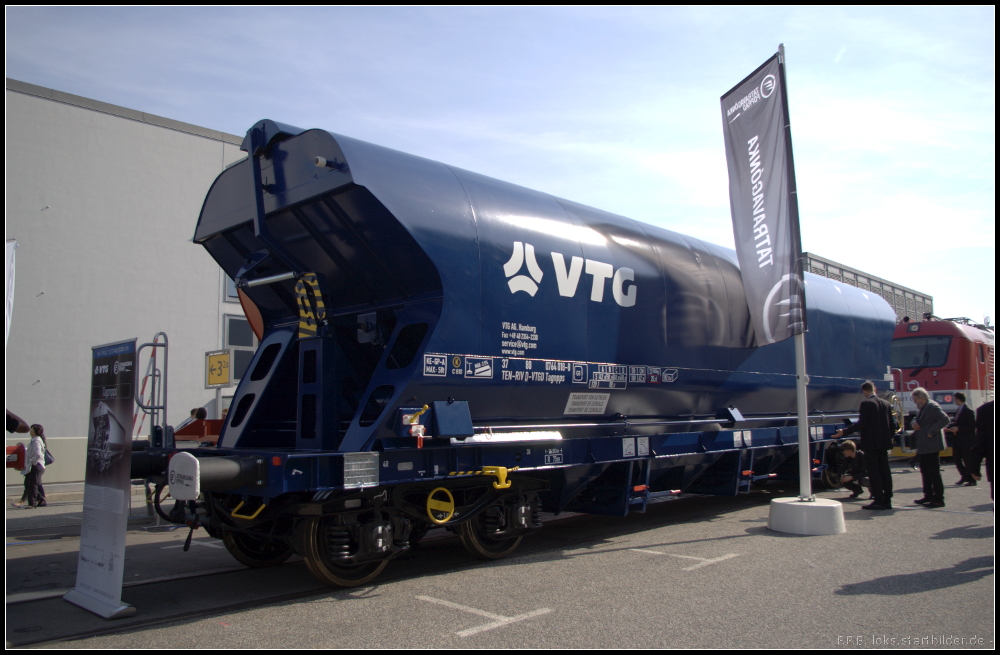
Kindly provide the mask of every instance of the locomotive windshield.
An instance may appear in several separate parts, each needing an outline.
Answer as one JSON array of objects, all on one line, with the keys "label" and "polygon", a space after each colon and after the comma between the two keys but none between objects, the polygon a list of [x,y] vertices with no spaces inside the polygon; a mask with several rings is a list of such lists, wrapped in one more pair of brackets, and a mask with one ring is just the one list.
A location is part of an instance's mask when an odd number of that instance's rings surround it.
[{"label": "locomotive windshield", "polygon": [[947,360],[952,336],[927,336],[925,337],[906,337],[894,339],[891,344],[890,361],[893,368],[918,368],[943,366]]}]

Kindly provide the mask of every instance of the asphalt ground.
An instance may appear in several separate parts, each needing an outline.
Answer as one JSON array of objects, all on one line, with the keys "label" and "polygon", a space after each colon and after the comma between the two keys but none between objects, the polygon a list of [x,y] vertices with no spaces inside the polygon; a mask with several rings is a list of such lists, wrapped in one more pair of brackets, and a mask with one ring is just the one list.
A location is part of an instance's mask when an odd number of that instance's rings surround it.
[{"label": "asphalt ground", "polygon": [[[220,542],[196,531],[190,552],[180,549],[188,530],[156,531],[135,521],[128,530],[123,600],[138,608],[135,617],[108,622],[60,598],[74,583],[79,531],[72,502],[27,519],[47,523],[33,528],[22,522],[29,510],[7,511],[7,645],[67,648],[665,648],[788,648],[927,647],[994,648],[994,508],[987,486],[946,488],[946,508],[929,510],[911,504],[920,495],[920,474],[902,465],[894,466],[895,510],[862,511],[860,501],[844,501],[847,534],[809,537],[772,532],[766,526],[770,499],[797,494],[795,489],[775,487],[734,498],[692,496],[648,507],[648,512],[623,518],[584,516],[550,519],[508,559],[482,563],[467,555],[455,535],[436,529],[414,550],[391,562],[381,576],[362,589],[334,590],[319,585],[298,557],[274,569],[246,570],[231,558]],[[819,497],[839,499],[848,495],[843,490],[818,492]]]}]

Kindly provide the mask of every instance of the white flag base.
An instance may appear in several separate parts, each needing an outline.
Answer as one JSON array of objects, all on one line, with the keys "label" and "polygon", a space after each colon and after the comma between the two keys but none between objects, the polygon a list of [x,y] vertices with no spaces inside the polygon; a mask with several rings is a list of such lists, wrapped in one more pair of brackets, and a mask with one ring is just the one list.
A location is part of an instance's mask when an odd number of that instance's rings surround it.
[{"label": "white flag base", "polygon": [[108,620],[130,617],[136,615],[136,607],[126,604],[117,606],[84,594],[74,589],[65,594],[63,598],[68,601],[92,612]]},{"label": "white flag base", "polygon": [[809,535],[830,535],[846,533],[846,528],[843,513],[843,507],[840,502],[827,499],[817,499],[813,501],[803,501],[796,497],[773,499],[770,504],[768,528],[775,531],[794,534]]}]

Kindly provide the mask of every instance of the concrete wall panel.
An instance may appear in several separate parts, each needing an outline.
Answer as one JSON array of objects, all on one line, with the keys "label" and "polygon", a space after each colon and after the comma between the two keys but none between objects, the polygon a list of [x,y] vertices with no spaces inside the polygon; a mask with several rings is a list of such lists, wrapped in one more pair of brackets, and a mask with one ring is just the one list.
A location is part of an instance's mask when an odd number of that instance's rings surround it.
[{"label": "concrete wall panel", "polygon": [[[204,389],[204,352],[221,347],[222,314],[242,313],[238,305],[223,302],[223,273],[203,249],[191,242],[201,205],[211,183],[226,165],[243,157],[231,134],[215,139],[152,122],[129,118],[131,110],[110,113],[57,100],[7,88],[7,121],[6,238],[17,238],[15,300],[6,357],[6,406],[30,423],[42,423],[49,439],[79,440],[86,437],[91,373],[91,346],[136,337],[143,344],[161,330],[169,335],[169,422],[177,425],[194,408],[215,399],[215,392]],[[69,462],[76,454],[60,457],[45,481],[82,480],[82,465]]]}]

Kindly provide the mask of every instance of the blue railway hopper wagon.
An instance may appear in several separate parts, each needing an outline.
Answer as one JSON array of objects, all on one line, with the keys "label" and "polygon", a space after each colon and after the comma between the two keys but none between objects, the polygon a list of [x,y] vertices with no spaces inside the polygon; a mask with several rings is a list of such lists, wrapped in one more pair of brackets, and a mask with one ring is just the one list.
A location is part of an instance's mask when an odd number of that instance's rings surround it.
[{"label": "blue railway hopper wagon", "polygon": [[[681,492],[734,495],[760,480],[797,478],[793,342],[757,347],[736,256],[731,250],[502,181],[335,134],[262,121],[250,129],[242,147],[250,156],[221,173],[206,197],[194,237],[236,282],[246,311],[260,344],[237,389],[217,447],[177,450],[167,437],[133,458],[133,476],[152,476],[185,502],[170,518],[203,526],[247,566],[271,566],[298,552],[318,578],[335,587],[364,584],[436,525],[452,529],[478,558],[504,558],[540,523],[540,513],[566,511],[623,516]],[[807,273],[810,446],[819,471],[839,420],[856,412],[862,380],[883,377],[896,317],[881,297]]]}]

